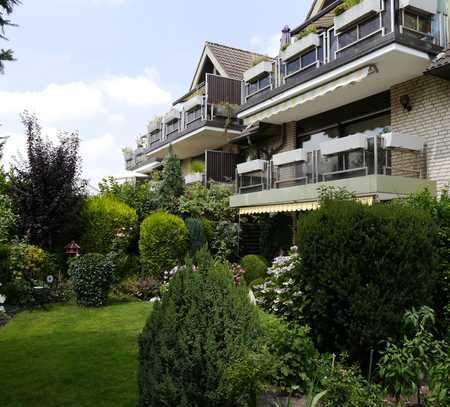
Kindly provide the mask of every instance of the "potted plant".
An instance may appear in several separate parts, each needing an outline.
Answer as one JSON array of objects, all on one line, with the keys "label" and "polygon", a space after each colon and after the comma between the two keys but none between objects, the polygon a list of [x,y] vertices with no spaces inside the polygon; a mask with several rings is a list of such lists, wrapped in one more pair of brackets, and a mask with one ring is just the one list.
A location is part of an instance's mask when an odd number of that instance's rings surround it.
[{"label": "potted plant", "polygon": [[308,50],[320,46],[320,37],[317,33],[316,26],[310,25],[303,30],[295,37],[295,41],[286,48],[281,54],[281,58],[285,61],[290,59],[295,56]]}]

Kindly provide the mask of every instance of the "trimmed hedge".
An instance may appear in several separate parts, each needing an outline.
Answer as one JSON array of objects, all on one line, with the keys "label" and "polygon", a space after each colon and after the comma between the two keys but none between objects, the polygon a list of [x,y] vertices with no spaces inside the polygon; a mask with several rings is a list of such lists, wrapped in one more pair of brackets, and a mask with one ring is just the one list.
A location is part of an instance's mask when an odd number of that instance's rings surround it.
[{"label": "trimmed hedge", "polygon": [[245,286],[236,286],[231,272],[226,264],[214,263],[210,256],[202,249],[198,254],[198,271],[194,272],[191,264],[183,268],[171,281],[167,292],[163,293],[161,302],[156,303],[150,318],[139,339],[139,407],[155,407],[166,406],[189,407],[214,406],[221,407],[247,405],[253,395],[253,368],[246,371],[239,369],[237,379],[233,374],[252,353],[257,350],[257,342],[261,332],[259,318],[256,307],[251,304]]},{"label": "trimmed hedge", "polygon": [[179,217],[163,212],[157,212],[147,217],[141,225],[139,247],[141,256],[142,272],[146,275],[162,280],[164,272],[169,270],[176,266],[186,255],[188,244],[188,230],[183,220]]},{"label": "trimmed hedge", "polygon": [[82,227],[83,233],[80,244],[82,252],[87,253],[101,253],[105,254],[110,251],[114,240],[118,231],[123,229],[130,233],[136,226],[138,218],[135,210],[130,207],[112,195],[106,195],[92,197],[87,200],[82,210]]},{"label": "trimmed hedge", "polygon": [[114,265],[110,258],[101,254],[86,254],[86,255],[73,259],[70,264],[69,269],[69,274],[72,279],[73,287],[77,300],[78,304],[88,307],[99,307],[105,305],[107,301],[108,294],[111,288],[114,278]]},{"label": "trimmed hedge", "polygon": [[244,278],[247,284],[249,285],[256,280],[263,278],[266,276],[268,265],[266,261],[263,257],[256,255],[248,255],[241,259],[240,266],[247,272],[244,274]]},{"label": "trimmed hedge", "polygon": [[319,210],[301,217],[298,229],[298,244],[302,261],[293,276],[295,280],[294,292],[302,292],[301,296],[294,297],[294,309],[301,310],[296,317],[311,325],[313,338],[317,338],[320,350],[329,352],[350,351],[352,356],[367,362],[370,349],[379,349],[381,341],[400,336],[399,327],[405,311],[414,307],[433,303],[433,290],[436,284],[435,249],[436,227],[430,216],[422,210],[394,205],[382,205],[366,206],[356,202],[330,201],[323,205]]}]

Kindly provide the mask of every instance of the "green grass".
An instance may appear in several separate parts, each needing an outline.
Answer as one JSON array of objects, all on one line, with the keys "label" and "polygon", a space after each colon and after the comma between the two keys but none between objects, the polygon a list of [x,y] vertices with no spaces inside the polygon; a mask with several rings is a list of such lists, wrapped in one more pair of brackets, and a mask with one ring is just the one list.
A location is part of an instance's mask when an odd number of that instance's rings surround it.
[{"label": "green grass", "polygon": [[126,406],[135,407],[137,403],[137,337],[150,313],[151,303],[117,303],[101,309],[86,309],[73,305],[62,305],[54,306],[48,311],[23,312],[0,331],[0,406],[5,407],[103,407]]}]

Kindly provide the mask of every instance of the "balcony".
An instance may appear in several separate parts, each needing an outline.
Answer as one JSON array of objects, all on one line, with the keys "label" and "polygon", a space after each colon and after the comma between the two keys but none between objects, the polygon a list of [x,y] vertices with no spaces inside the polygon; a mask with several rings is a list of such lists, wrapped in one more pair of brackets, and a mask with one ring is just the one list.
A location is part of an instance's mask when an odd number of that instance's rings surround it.
[{"label": "balcony", "polygon": [[[345,95],[344,103],[349,103],[386,90],[394,85],[421,75],[430,63],[430,59],[448,45],[448,19],[446,14],[437,8],[435,0],[388,0],[363,0],[362,2],[334,17],[335,3],[291,32],[293,36],[291,44],[281,50],[276,62],[274,71],[264,91],[256,94],[249,93],[251,82],[244,82],[245,91],[242,106],[237,116],[249,124],[257,120],[276,124],[299,119],[338,107],[336,101],[323,100],[309,109],[303,106],[292,115],[255,115],[263,110],[269,110],[283,102],[351,73],[372,65],[377,73],[364,83]],[[337,95],[336,100],[341,101],[342,93]],[[322,108],[322,101],[329,105]]]},{"label": "balcony", "polygon": [[248,162],[237,167],[236,174],[236,195],[232,197],[230,202],[232,207],[246,207],[318,201],[318,188],[325,185],[343,187],[354,192],[361,197],[369,197],[381,200],[387,200],[415,192],[425,187],[432,189],[436,188],[433,182],[425,180],[424,142],[420,137],[402,134],[385,133],[377,135],[356,134],[336,139],[323,140],[317,149],[298,149],[274,155],[270,161],[257,160]]},{"label": "balcony", "polygon": [[[207,74],[205,83],[176,102],[173,108],[162,117],[158,117],[149,124],[146,135],[140,141],[141,147],[135,151],[133,157],[129,157],[127,161],[127,168],[136,168],[139,160],[152,159],[162,160],[168,154],[169,144],[173,147],[175,154],[181,159],[193,157],[200,155],[206,150],[219,149],[228,143],[225,133],[230,137],[240,134],[242,126],[236,116],[237,107],[241,104],[241,81],[229,79],[215,75]],[[146,158],[140,158],[143,154]]]}]

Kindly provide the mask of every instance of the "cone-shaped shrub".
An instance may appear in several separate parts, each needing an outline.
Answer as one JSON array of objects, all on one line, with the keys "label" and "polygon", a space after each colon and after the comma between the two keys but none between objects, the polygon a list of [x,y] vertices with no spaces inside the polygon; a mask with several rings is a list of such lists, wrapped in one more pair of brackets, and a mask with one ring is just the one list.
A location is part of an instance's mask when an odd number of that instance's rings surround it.
[{"label": "cone-shaped shrub", "polygon": [[190,264],[177,274],[170,283],[168,291],[163,294],[161,302],[156,304],[153,312],[139,340],[139,403],[140,407],[173,406],[181,407],[212,406],[235,406],[247,401],[252,395],[248,394],[250,385],[237,385],[231,378],[231,372],[256,346],[260,331],[257,310],[249,301],[247,289],[235,285],[230,271],[226,265],[214,262],[203,248],[197,255],[199,266],[195,272]]},{"label": "cone-shaped shrub", "polygon": [[207,241],[202,221],[199,219],[192,218],[188,218],[185,222],[188,230],[189,238],[189,252],[190,256],[194,257],[198,251],[207,243]]}]

